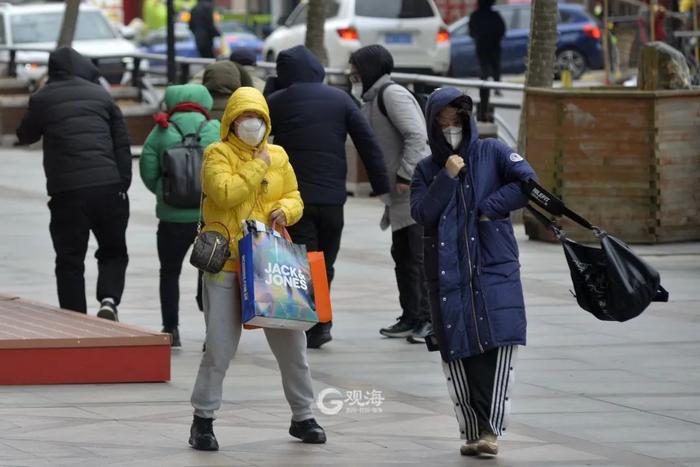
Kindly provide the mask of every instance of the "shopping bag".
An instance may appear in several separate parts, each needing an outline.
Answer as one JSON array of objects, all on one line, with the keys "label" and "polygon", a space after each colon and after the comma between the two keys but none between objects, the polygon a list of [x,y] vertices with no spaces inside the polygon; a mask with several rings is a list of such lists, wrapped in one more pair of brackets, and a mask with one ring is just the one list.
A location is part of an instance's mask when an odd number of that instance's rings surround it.
[{"label": "shopping bag", "polygon": [[557,216],[566,216],[583,227],[591,230],[599,241],[600,247],[583,245],[566,237],[566,233],[556,224],[541,212],[530,205],[526,206],[535,218],[551,230],[562,244],[572,280],[576,299],[579,306],[601,320],[623,322],[639,315],[654,301],[667,302],[670,294],[661,286],[659,272],[634,253],[626,243],[602,230],[565,206],[563,202],[532,180],[523,183],[523,189],[533,202],[551,214]]},{"label": "shopping bag", "polygon": [[332,321],[332,311],[329,285],[327,275],[324,253],[319,251],[308,252],[308,258],[310,266],[317,315],[320,323],[326,323]]},{"label": "shopping bag", "polygon": [[313,285],[306,249],[303,245],[297,245],[284,238],[277,232],[256,221],[244,221],[245,236],[239,241],[241,268],[241,292],[242,324],[249,326],[302,330],[307,330],[318,322],[315,306]]}]

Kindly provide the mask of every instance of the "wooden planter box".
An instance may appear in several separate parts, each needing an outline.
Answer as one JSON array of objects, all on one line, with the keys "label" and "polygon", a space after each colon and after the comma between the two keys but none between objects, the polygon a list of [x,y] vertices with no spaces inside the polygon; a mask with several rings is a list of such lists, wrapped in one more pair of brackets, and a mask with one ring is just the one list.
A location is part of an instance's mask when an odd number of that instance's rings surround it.
[{"label": "wooden planter box", "polygon": [[[648,91],[609,89],[529,90],[527,97],[527,158],[537,172],[542,184],[564,200],[567,205],[597,226],[632,243],[653,243],[700,240],[700,91]],[[551,234],[526,212],[524,218],[527,235],[532,239],[551,240]],[[592,239],[590,233],[565,220],[561,223],[572,238],[582,240]]]},{"label": "wooden planter box", "polygon": [[0,144],[3,146],[12,146],[17,140],[16,135],[16,131],[27,110],[29,98],[28,94],[4,94],[0,96]]}]

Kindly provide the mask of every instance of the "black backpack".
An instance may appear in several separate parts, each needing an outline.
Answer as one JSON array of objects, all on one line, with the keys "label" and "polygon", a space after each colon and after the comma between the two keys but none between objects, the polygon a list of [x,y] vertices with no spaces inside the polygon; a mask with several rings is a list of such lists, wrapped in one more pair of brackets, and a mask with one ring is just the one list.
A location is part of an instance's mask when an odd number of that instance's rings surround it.
[{"label": "black backpack", "polygon": [[541,212],[530,205],[526,206],[536,219],[550,229],[562,244],[571,275],[576,299],[579,306],[601,320],[622,322],[638,316],[654,301],[667,302],[670,294],[660,285],[660,275],[654,268],[639,257],[625,243],[593,225],[588,221],[565,206],[563,202],[532,180],[523,183],[523,190],[535,204],[555,216],[565,216],[583,227],[593,231],[600,243],[600,248],[581,244],[567,238],[564,231]]},{"label": "black backpack", "polygon": [[398,83],[390,81],[383,84],[380,88],[378,92],[378,106],[381,113],[390,121],[386,108],[383,97],[384,92],[386,88],[392,85],[398,85],[404,87],[414,98],[418,104],[420,108],[423,115],[425,116],[425,110],[427,103],[427,96],[421,94],[417,94],[406,88]]},{"label": "black backpack", "polygon": [[175,122],[169,121],[182,137],[179,143],[164,150],[161,156],[161,168],[163,180],[163,199],[166,204],[179,208],[196,208],[200,207],[201,187],[201,173],[204,148],[201,143],[200,133],[210,120],[204,120],[199,126],[195,133],[185,134]]}]

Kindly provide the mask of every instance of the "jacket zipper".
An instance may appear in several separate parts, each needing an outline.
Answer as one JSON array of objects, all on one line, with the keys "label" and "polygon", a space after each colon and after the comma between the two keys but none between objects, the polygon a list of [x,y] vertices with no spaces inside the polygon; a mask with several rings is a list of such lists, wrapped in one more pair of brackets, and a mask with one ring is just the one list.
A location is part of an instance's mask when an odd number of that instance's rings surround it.
[{"label": "jacket zipper", "polygon": [[465,217],[465,240],[467,251],[469,270],[469,283],[470,297],[472,305],[472,314],[477,340],[478,347],[481,353],[485,353],[482,346],[478,327],[478,323],[476,315],[476,309],[473,289],[472,284],[473,268],[471,258],[468,228],[468,209],[464,195],[463,188],[463,181],[461,181],[459,186],[462,204],[464,209]]}]

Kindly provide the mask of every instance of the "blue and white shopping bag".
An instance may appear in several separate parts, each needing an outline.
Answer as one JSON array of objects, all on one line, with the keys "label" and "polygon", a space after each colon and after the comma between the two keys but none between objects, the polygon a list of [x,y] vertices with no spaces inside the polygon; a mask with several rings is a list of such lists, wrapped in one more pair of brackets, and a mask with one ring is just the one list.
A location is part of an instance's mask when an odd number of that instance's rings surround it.
[{"label": "blue and white shopping bag", "polygon": [[311,274],[305,246],[294,244],[260,222],[254,221],[244,221],[243,228],[246,233],[239,243],[241,275],[242,324],[271,328],[307,330],[318,322],[315,306]]}]

